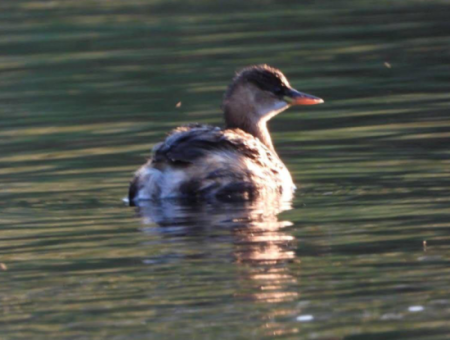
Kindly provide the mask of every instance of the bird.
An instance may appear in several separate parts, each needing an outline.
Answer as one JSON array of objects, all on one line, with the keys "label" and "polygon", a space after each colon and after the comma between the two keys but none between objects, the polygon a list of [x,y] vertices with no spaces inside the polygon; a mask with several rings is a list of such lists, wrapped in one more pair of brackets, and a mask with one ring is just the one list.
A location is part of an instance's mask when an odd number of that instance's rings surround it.
[{"label": "bird", "polygon": [[225,124],[223,128],[203,124],[193,123],[178,127],[169,133],[166,139],[153,147],[151,158],[135,174],[130,184],[128,198],[130,205],[137,205],[141,202],[170,199],[185,199],[191,201],[245,201],[257,199],[268,199],[276,197],[289,201],[293,196],[295,186],[288,170],[276,152],[267,125],[269,120],[291,106],[298,105],[311,105],[324,103],[323,99],[298,91],[292,87],[284,74],[276,68],[264,64],[245,67],[237,73],[224,94],[222,108]]}]

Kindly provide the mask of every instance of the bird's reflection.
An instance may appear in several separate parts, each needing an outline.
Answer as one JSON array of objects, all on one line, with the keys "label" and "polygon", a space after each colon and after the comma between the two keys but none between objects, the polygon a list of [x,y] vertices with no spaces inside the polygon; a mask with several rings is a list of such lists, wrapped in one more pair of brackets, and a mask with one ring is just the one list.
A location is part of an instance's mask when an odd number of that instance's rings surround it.
[{"label": "bird's reflection", "polygon": [[[237,299],[251,300],[257,303],[282,303],[298,300],[298,286],[296,277],[290,273],[290,263],[296,261],[294,249],[296,239],[287,231],[292,222],[279,220],[278,215],[283,211],[291,209],[291,204],[287,202],[253,202],[234,204],[189,204],[177,201],[165,201],[157,204],[153,203],[138,207],[138,211],[145,224],[151,224],[155,223],[163,229],[182,230],[181,234],[191,236],[202,237],[206,234],[211,235],[211,230],[226,230],[230,237],[233,260],[238,266],[238,279],[239,291],[235,294]],[[271,321],[278,314],[287,312],[282,308],[274,308],[270,315],[264,316]],[[269,333],[277,330],[276,324],[269,322],[266,326]],[[213,238],[207,242],[214,242]],[[204,228],[210,229],[207,233]]]}]

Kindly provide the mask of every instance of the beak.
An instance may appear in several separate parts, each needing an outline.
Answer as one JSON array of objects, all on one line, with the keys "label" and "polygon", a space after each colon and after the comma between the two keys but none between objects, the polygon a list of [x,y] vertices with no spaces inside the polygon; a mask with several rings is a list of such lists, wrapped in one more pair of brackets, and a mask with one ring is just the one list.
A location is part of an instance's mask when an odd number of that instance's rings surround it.
[{"label": "beak", "polygon": [[313,96],[305,93],[303,93],[291,88],[285,94],[283,98],[284,101],[291,105],[312,105],[324,103],[324,100],[318,97]]}]

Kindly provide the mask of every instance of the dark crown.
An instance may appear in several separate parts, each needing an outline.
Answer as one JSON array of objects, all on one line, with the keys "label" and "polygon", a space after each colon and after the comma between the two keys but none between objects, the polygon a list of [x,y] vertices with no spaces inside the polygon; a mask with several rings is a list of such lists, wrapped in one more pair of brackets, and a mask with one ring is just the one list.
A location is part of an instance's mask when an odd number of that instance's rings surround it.
[{"label": "dark crown", "polygon": [[282,96],[286,89],[288,89],[290,86],[282,72],[275,68],[271,67],[267,65],[257,65],[253,66],[247,67],[238,72],[234,79],[232,83],[229,87],[227,91],[226,96],[227,98],[232,93],[236,85],[240,84],[244,82],[249,82],[256,86],[262,90],[271,92],[277,95]]}]

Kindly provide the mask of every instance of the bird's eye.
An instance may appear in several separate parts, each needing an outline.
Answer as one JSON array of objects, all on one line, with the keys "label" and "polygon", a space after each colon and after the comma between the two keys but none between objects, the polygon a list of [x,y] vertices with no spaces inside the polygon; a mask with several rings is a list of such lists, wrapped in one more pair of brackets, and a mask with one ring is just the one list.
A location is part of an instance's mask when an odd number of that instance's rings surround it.
[{"label": "bird's eye", "polygon": [[274,94],[278,96],[279,96],[283,95],[284,91],[284,90],[281,86],[277,86],[273,91]]}]

